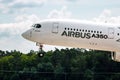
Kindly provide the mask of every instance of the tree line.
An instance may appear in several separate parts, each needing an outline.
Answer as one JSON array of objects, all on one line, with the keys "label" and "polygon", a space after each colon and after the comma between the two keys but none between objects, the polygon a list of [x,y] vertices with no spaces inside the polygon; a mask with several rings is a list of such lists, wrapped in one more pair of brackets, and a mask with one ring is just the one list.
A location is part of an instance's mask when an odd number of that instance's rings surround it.
[{"label": "tree line", "polygon": [[120,63],[118,62],[113,61],[111,58],[110,52],[104,51],[92,50],[78,49],[80,48],[75,49],[75,48],[70,49],[66,48],[67,49],[60,49],[62,50],[57,49],[53,51],[44,52],[44,57],[40,57],[38,56],[36,51],[32,50],[28,53],[23,53],[19,51],[13,50],[15,51],[4,51],[0,50],[0,80],[120,80]]}]

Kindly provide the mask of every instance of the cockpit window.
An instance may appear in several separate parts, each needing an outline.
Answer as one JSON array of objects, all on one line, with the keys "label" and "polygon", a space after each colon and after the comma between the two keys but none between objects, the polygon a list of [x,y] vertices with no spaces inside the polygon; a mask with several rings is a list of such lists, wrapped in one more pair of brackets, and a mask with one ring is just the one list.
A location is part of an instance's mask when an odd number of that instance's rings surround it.
[{"label": "cockpit window", "polygon": [[41,25],[39,24],[34,24],[33,27],[37,28],[41,28]]}]

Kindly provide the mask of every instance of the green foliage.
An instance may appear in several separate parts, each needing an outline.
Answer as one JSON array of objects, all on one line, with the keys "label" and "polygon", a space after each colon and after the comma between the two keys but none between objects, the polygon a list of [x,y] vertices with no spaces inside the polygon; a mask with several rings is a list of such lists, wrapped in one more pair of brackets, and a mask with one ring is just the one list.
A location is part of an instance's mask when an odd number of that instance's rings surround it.
[{"label": "green foliage", "polygon": [[15,73],[11,76],[10,80],[20,80],[20,78],[18,74],[16,73]]},{"label": "green foliage", "polygon": [[93,71],[92,71],[88,69],[84,71],[86,72],[84,74],[85,80],[94,80],[94,75]]},{"label": "green foliage", "polygon": [[98,51],[90,50],[88,51],[84,49],[78,49],[80,48],[75,49],[75,48],[70,49],[66,48],[68,49],[62,49],[60,50],[56,49],[55,51],[51,51],[45,52],[45,56],[43,57],[38,57],[38,56],[35,51],[31,50],[29,53],[25,54],[15,50],[10,52],[6,51],[1,51],[0,49],[0,80],[62,80],[60,79],[67,80],[89,80],[120,80],[120,63],[118,62],[112,61],[109,54],[111,52],[102,51]]}]

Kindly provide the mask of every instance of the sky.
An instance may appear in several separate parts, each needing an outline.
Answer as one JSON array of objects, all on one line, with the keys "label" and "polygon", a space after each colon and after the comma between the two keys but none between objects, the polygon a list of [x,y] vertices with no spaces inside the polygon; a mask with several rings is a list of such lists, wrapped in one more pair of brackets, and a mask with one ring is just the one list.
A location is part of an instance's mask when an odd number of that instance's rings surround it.
[{"label": "sky", "polygon": [[[119,24],[120,22],[120,0],[0,0],[0,50],[6,51],[6,50],[10,51],[13,50],[17,50],[26,53],[30,51],[30,50],[34,50],[37,51],[38,49],[34,42],[31,42],[25,39],[21,36],[22,33],[31,28],[31,25],[45,19],[49,19],[54,18],[59,19],[72,19],[87,20],[95,22],[103,22],[107,21],[108,23]],[[61,48],[66,48],[64,47],[56,46],[44,45],[44,48],[42,48],[46,51],[53,50],[56,48],[54,47]]]}]

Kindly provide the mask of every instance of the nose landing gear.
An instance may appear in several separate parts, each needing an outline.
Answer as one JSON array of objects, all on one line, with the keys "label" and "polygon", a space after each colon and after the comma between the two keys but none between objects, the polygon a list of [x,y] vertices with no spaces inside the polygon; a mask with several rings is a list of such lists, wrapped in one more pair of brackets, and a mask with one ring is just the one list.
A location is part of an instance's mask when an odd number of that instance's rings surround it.
[{"label": "nose landing gear", "polygon": [[45,52],[43,50],[43,45],[39,43],[36,43],[37,46],[39,46],[38,56],[40,57],[44,57]]}]

